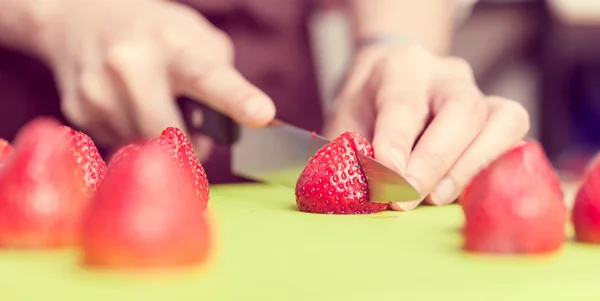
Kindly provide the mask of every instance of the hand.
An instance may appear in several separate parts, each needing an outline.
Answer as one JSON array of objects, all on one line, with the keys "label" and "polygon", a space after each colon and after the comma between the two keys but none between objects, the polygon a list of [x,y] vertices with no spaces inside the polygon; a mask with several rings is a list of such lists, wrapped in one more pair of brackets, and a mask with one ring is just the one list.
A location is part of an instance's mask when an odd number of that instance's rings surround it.
[{"label": "hand", "polygon": [[[374,45],[358,53],[330,117],[325,131],[326,135],[333,137],[347,130],[354,130],[372,140],[376,158],[405,176],[425,198],[426,202],[435,205],[443,205],[453,202],[476,173],[524,137],[529,129],[529,117],[527,112],[519,103],[497,96],[486,96],[477,87],[470,65],[460,58],[441,57],[415,45],[396,46]],[[396,210],[411,210],[424,200],[417,200],[407,203],[396,203],[391,207]]]},{"label": "hand", "polygon": [[[54,70],[62,97],[62,110],[71,122],[89,132],[102,143],[119,144],[135,139],[156,137],[165,127],[174,126],[185,129],[175,99],[176,95],[185,95],[203,102],[246,126],[262,126],[275,116],[275,108],[269,97],[247,81],[233,66],[233,47],[229,37],[214,27],[200,15],[185,6],[173,2],[156,0],[98,1],[60,0],[53,15],[45,25],[42,37],[42,53]],[[192,142],[208,140],[192,137]]]}]

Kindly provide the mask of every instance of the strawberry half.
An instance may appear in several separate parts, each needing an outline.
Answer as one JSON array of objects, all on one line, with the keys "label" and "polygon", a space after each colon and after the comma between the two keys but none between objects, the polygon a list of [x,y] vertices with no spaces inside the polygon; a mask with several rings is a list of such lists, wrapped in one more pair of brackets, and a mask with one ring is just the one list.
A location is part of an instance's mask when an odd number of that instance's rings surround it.
[{"label": "strawberry half", "polygon": [[97,189],[97,185],[103,178],[106,171],[106,164],[102,158],[93,140],[87,135],[81,132],[75,130],[67,126],[62,126],[62,128],[67,135],[70,149],[75,157],[80,168],[79,169],[80,174],[83,178],[86,185],[86,191],[91,194]]},{"label": "strawberry half", "polygon": [[99,187],[84,219],[81,238],[81,244],[85,265],[109,268],[145,268],[184,267],[205,261],[208,257],[211,244],[211,226],[205,204],[198,201],[194,179],[187,173],[182,171],[177,161],[172,160],[172,154],[166,149],[155,144],[144,147],[127,147],[118,152],[118,156],[109,164],[106,175]]},{"label": "strawberry half", "polygon": [[191,174],[194,179],[197,197],[206,209],[210,197],[209,184],[206,173],[194,151],[192,146],[184,133],[179,128],[169,127],[162,132],[161,136],[149,142],[148,145],[156,145],[168,151],[168,152],[178,163],[181,172]]},{"label": "strawberry half", "polygon": [[498,253],[542,253],[554,251],[561,247],[565,238],[565,227],[567,212],[558,178],[540,145],[532,140],[508,151],[483,170],[473,179],[461,200],[466,219],[463,231],[466,250],[475,252]]},{"label": "strawberry half", "polygon": [[572,220],[575,232],[575,237],[576,241],[600,244],[600,153],[586,166],[586,174],[583,182],[577,193],[571,215]]},{"label": "strawberry half", "polygon": [[353,132],[345,132],[317,152],[311,159],[301,174],[297,182],[295,192],[297,204],[300,211],[306,212],[330,214],[366,214],[379,212],[388,209],[389,204],[374,203],[369,201],[369,192],[366,178],[357,158],[357,152],[370,157],[374,157],[373,149],[370,143],[364,138]]},{"label": "strawberry half", "polygon": [[[553,168],[542,146],[536,141],[531,140],[524,141],[508,151],[489,166],[480,171],[471,181],[464,190],[459,199],[459,203],[465,208],[471,200],[478,199],[469,195],[475,190],[480,190],[482,183],[493,183],[485,180],[491,177],[498,176],[501,181],[505,179],[503,175],[505,169],[509,169],[512,167],[505,165],[516,164],[526,172],[536,176],[548,184],[551,189],[562,198],[564,198],[564,192],[562,191],[560,179]],[[512,157],[516,160],[507,160]],[[500,169],[498,166],[502,166]]]},{"label": "strawberry half", "polygon": [[73,244],[76,240],[81,214],[90,197],[85,192],[83,180],[78,173],[78,165],[68,146],[68,142],[58,122],[52,119],[38,118],[25,125],[18,134],[13,155],[0,172],[0,246],[8,248],[45,248],[60,247]]}]

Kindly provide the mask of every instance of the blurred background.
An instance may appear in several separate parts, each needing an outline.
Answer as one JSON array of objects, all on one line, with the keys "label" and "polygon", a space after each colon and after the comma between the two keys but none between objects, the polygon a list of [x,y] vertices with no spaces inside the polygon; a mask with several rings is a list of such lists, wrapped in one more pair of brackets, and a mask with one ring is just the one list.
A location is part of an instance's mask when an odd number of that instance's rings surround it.
[{"label": "blurred background", "polygon": [[[463,8],[457,18],[456,32],[452,54],[464,58],[472,64],[479,84],[484,93],[500,95],[522,102],[530,112],[532,126],[530,137],[541,141],[555,166],[564,177],[578,177],[588,159],[600,149],[600,0],[482,0],[478,1],[462,1]],[[350,51],[348,39],[349,29],[342,0],[324,1],[324,10],[315,16],[311,25],[319,73],[319,83],[323,100],[332,99],[335,87],[347,61]]]},{"label": "blurred background", "polygon": [[[461,6],[456,16],[456,32],[451,54],[468,60],[473,67],[479,85],[485,94],[495,94],[521,101],[531,114],[531,138],[540,140],[556,168],[566,177],[579,175],[588,158],[600,149],[600,0],[456,0]],[[312,18],[310,31],[321,97],[325,106],[333,99],[336,87],[347,64],[351,49],[349,24],[343,0],[319,0],[322,7]],[[52,84],[52,76],[44,66],[33,61],[23,60],[22,55],[0,49],[0,91],[6,91],[0,97],[8,99],[33,99],[57,94]],[[4,102],[5,107],[0,107],[0,118],[12,118],[26,120],[37,114],[60,114],[58,105],[42,107],[25,103]],[[16,129],[0,129],[0,137],[10,138]],[[44,101],[58,103],[58,97]],[[30,107],[34,110],[19,110],[18,107]],[[276,74],[268,80],[277,82]],[[30,84],[44,81],[46,85]]]}]

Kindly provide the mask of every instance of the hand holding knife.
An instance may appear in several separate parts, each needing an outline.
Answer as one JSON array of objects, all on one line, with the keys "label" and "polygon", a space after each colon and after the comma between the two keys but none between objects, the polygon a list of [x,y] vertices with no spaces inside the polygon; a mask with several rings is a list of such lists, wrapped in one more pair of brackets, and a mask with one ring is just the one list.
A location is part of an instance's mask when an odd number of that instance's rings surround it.
[{"label": "hand holding knife", "polygon": [[[296,127],[276,119],[263,128],[249,128],[240,126],[230,118],[198,102],[184,98],[180,104],[189,133],[201,133],[210,137],[217,143],[232,146],[232,172],[237,175],[258,181],[294,188],[300,174],[310,159],[320,149],[331,141],[306,130]],[[365,173],[369,187],[371,201],[383,203],[396,202],[407,202],[422,198],[420,194],[399,174],[385,166],[373,158],[357,153],[359,162]],[[191,122],[196,110],[201,110],[203,115],[203,123],[199,126]]]}]

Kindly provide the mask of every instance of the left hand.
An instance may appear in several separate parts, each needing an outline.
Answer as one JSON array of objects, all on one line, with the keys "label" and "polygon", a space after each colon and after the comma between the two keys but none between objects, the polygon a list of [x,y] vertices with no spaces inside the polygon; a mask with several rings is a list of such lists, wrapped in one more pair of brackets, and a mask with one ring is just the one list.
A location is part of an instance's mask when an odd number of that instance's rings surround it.
[{"label": "left hand", "polygon": [[[347,130],[355,131],[372,141],[376,159],[404,175],[425,198],[426,203],[437,205],[445,205],[453,202],[476,173],[522,139],[529,130],[529,116],[527,111],[517,102],[497,96],[486,96],[478,88],[469,64],[460,58],[438,56],[420,46],[412,45],[373,45],[358,52],[332,111],[325,130],[325,136],[334,137]],[[423,199],[410,202],[392,204],[394,210],[411,210],[421,203]]]}]

